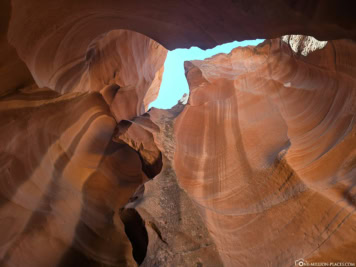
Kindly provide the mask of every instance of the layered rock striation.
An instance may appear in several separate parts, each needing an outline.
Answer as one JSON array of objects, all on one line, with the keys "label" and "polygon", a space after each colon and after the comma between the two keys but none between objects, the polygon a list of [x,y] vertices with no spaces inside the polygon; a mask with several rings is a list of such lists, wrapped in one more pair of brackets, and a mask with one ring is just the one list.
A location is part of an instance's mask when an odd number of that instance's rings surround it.
[{"label": "layered rock striation", "polygon": [[196,46],[206,49],[229,41],[262,38],[274,38],[287,34],[296,33],[314,36],[320,40],[328,40],[342,38],[356,39],[354,13],[355,5],[352,1],[346,4],[337,0],[299,1],[288,0],[266,1],[227,0],[219,1],[168,1],[156,0],[145,3],[139,0],[125,1],[104,0],[99,2],[94,0],[79,0],[74,2],[69,0],[57,1],[36,0],[35,2],[24,0],[3,0],[0,5],[1,14],[0,33],[0,58],[1,66],[0,73],[2,82],[1,93],[9,92],[28,84],[34,78],[40,87],[53,85],[62,73],[68,75],[60,82],[64,88],[58,86],[56,90],[67,91],[71,89],[67,83],[76,83],[80,72],[85,68],[84,57],[94,40],[116,29],[126,29],[146,35],[169,49]]},{"label": "layered rock striation", "polygon": [[125,119],[132,119],[145,111],[150,100],[157,95],[163,71],[163,65],[167,50],[147,37],[137,33],[126,31],[114,31],[95,41],[81,64],[80,68],[60,68],[56,70],[39,65],[33,71],[37,73],[35,80],[48,83],[54,90],[39,87],[33,84],[2,97],[0,101],[1,119],[1,158],[0,176],[1,182],[1,262],[3,266],[23,266],[24,262],[29,266],[137,266],[137,261],[133,252],[134,248],[126,232],[125,219],[119,212],[140,185],[160,172],[162,165],[160,151],[156,148],[152,138],[147,140],[152,142],[145,146],[144,158],[136,147],[132,147],[129,142],[119,142],[114,138],[118,128],[126,129],[119,123]]},{"label": "layered rock striation", "polygon": [[295,260],[302,258],[312,261],[355,261],[355,165],[355,125],[356,82],[354,78],[355,66],[353,61],[356,45],[351,40],[330,41],[325,44],[311,38],[301,38],[297,36],[288,36],[281,39],[268,40],[256,47],[236,48],[229,55],[221,54],[202,61],[185,62],[186,74],[190,89],[189,102],[175,124],[176,148],[174,165],[180,184],[196,204],[216,244],[225,266],[292,266]]},{"label": "layered rock striation", "polygon": [[142,171],[140,158],[134,150],[127,146],[115,144],[111,140],[116,123],[100,93],[84,94],[67,94],[63,96],[47,89],[32,88],[1,99],[1,204],[1,262],[3,266],[21,266],[26,262],[26,266],[72,266],[76,265],[95,266],[96,261],[110,265],[134,264],[131,251],[131,245],[124,232],[124,227],[116,212],[117,207],[123,206],[134,191],[146,178]]}]

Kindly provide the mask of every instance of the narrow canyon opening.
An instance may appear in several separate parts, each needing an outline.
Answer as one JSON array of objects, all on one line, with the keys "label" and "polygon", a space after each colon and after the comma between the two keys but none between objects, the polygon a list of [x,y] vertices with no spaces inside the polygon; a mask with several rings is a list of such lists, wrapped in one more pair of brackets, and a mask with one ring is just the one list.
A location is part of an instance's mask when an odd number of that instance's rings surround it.
[{"label": "narrow canyon opening", "polygon": [[132,245],[132,251],[133,257],[139,266],[143,262],[147,252],[148,240],[148,236],[145,224],[138,212],[134,209],[122,209],[118,212],[120,213],[120,217],[125,226],[125,232],[129,239]]},{"label": "narrow canyon opening", "polygon": [[[168,51],[164,64],[164,70],[156,85],[155,84],[158,95],[157,99],[150,103],[148,107],[149,111],[133,117],[121,117],[115,114],[115,95],[121,92],[125,92],[125,86],[121,84],[108,86],[102,93],[106,101],[110,103],[110,108],[114,113],[117,123],[112,140],[118,144],[127,145],[137,152],[141,161],[142,170],[148,179],[152,179],[160,173],[163,166],[162,153],[158,148],[155,142],[155,132],[159,131],[151,120],[150,109],[153,107],[163,109],[170,109],[178,103],[186,104],[189,96],[188,83],[185,72],[184,61],[201,60],[220,54],[228,55],[235,47],[254,46],[264,41],[262,40],[253,40],[251,41],[237,42],[237,41],[217,46],[211,49],[203,50],[197,47],[193,47],[189,49],[177,49],[172,51]],[[120,208],[119,213],[121,219],[125,227],[125,232],[132,246],[132,256],[139,265],[144,261],[147,252],[147,248],[149,240],[145,224],[147,223],[151,226],[155,226],[154,230],[158,235],[159,239],[163,241],[160,231],[154,223],[144,221],[136,210],[131,208]],[[143,192],[137,192],[127,201],[137,201],[143,194]],[[140,54],[139,50],[144,48],[137,45],[135,52]],[[93,58],[95,49],[92,48],[90,53]],[[144,190],[144,184],[138,187]],[[156,72],[153,82],[158,77]],[[149,87],[149,92],[152,88],[152,83]],[[186,94],[185,99],[182,99],[183,94]],[[114,100],[110,101],[110,94]]]},{"label": "narrow canyon opening", "polygon": [[178,101],[182,99],[182,103],[186,103],[189,95],[189,90],[188,83],[185,76],[184,65],[184,61],[202,60],[216,55],[220,53],[229,54],[231,50],[237,47],[251,46],[255,46],[264,41],[263,39],[259,39],[255,40],[248,40],[240,42],[236,41],[222,44],[210,49],[204,50],[197,47],[192,47],[188,49],[181,48],[169,51],[168,51],[164,66],[164,70],[161,85],[157,99],[150,103],[149,107],[161,108],[162,109],[167,109],[171,108],[178,103]]}]

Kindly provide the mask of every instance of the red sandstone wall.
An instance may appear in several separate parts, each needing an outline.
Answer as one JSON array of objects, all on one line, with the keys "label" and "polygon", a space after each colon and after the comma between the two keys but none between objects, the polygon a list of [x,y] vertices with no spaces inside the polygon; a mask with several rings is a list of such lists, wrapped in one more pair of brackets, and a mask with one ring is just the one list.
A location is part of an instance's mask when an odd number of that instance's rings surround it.
[{"label": "red sandstone wall", "polygon": [[355,261],[355,201],[354,197],[355,139],[355,88],[354,69],[355,43],[349,40],[331,41],[323,48],[304,56],[292,50],[288,44],[277,38],[254,47],[236,48],[228,55],[221,54],[202,61],[186,62],[186,74],[190,88],[189,102],[175,124],[175,132],[177,145],[174,164],[180,184],[197,205],[216,244],[225,266],[292,266],[295,260],[300,258],[324,261]]}]

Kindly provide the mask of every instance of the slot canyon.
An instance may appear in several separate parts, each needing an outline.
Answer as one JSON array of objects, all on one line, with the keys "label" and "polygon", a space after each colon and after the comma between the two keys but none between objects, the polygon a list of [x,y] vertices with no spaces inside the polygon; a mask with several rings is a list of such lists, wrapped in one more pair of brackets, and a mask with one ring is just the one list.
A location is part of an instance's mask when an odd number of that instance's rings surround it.
[{"label": "slot canyon", "polygon": [[[273,1],[221,0],[151,0],[147,1],[131,0],[1,0],[0,9],[0,267],[183,266],[193,267],[278,266],[302,266],[308,263],[344,263],[349,265],[314,265],[319,266],[356,266],[356,3],[332,0],[277,0]],[[183,62],[190,93],[188,101],[180,101],[170,109],[149,108],[149,104],[157,98],[164,73],[164,63],[169,50],[195,46],[205,49],[229,42],[265,38],[258,46],[237,47],[228,54],[219,54],[209,58]]]}]

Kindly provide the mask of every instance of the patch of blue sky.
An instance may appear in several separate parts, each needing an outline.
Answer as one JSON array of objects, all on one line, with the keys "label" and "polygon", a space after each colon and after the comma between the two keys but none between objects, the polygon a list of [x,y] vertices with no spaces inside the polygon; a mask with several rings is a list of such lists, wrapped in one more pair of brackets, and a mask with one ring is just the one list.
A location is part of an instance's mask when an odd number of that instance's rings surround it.
[{"label": "patch of blue sky", "polygon": [[265,40],[260,39],[255,40],[248,40],[240,42],[236,41],[217,46],[211,49],[203,50],[197,47],[192,47],[189,49],[176,49],[168,52],[164,67],[164,72],[159,94],[156,100],[151,103],[149,107],[154,107],[162,109],[168,109],[175,105],[181,99],[183,95],[189,93],[189,89],[187,81],[184,74],[184,61],[195,60],[202,60],[213,56],[220,53],[230,53],[232,49],[240,46],[257,45]]}]

